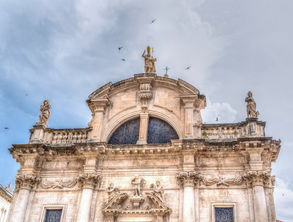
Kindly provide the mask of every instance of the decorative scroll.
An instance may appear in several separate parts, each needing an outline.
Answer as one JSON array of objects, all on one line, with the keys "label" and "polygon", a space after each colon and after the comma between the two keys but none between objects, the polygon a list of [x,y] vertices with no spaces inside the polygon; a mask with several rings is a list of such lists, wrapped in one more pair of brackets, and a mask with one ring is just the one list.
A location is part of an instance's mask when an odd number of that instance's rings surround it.
[{"label": "decorative scroll", "polygon": [[109,144],[136,144],[139,136],[139,130],[140,120],[139,118],[135,118],[135,119],[130,120],[120,126],[112,135],[109,141]]},{"label": "decorative scroll", "polygon": [[227,187],[231,185],[241,185],[244,181],[243,176],[239,175],[235,176],[231,176],[225,177],[221,176],[215,177],[206,177],[202,176],[202,181],[201,179],[202,184],[207,185],[205,186],[210,186],[216,184],[218,186],[227,186]]},{"label": "decorative scroll", "polygon": [[77,183],[78,182],[77,179],[66,179],[68,180],[62,179],[57,179],[53,181],[46,180],[44,179],[40,185],[42,188],[47,189],[57,189],[70,188],[74,187]]},{"label": "decorative scroll", "polygon": [[147,143],[152,144],[168,143],[169,142],[173,139],[177,139],[179,138],[176,132],[169,124],[164,121],[157,118],[151,117],[150,116],[148,130],[148,134]]}]

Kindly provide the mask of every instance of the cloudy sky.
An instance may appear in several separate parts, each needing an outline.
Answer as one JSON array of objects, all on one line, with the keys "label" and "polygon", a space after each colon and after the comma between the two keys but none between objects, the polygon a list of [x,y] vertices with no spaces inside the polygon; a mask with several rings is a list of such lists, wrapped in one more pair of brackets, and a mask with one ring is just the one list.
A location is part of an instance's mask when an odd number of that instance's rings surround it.
[{"label": "cloudy sky", "polygon": [[[292,164],[293,150],[293,140],[291,128],[293,124],[293,86],[293,43],[293,0],[223,0],[219,1],[207,0],[122,0],[47,0],[0,0],[0,7],[0,179],[0,183],[4,185],[14,181],[18,165],[6,149],[17,143],[27,143],[29,135],[28,131],[38,119],[39,107],[43,99],[49,99],[52,107],[51,117],[49,127],[58,128],[85,127],[89,121],[90,113],[85,101],[90,93],[105,83],[118,81],[143,71],[143,61],[140,55],[147,44],[154,46],[157,59],[157,71],[160,76],[164,74],[164,67],[170,67],[169,76],[176,79],[181,78],[196,86],[208,98],[208,108],[202,113],[205,123],[213,123],[218,116],[220,122],[236,122],[245,120],[245,98],[248,90],[252,90],[260,113],[260,119],[267,122],[266,134],[282,141],[282,149],[277,163],[273,163],[273,172],[278,177],[275,195],[278,218],[287,221],[293,221],[293,169]],[[117,46],[124,46],[120,53]],[[191,66],[191,70],[185,70],[186,66]],[[153,19],[157,20],[151,25]]]}]

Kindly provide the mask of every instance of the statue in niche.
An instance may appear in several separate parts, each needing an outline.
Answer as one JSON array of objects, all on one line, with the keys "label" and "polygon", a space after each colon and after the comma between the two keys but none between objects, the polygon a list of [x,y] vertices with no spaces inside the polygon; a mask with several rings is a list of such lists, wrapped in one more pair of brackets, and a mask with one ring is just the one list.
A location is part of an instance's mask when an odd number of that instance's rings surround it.
[{"label": "statue in niche", "polygon": [[50,105],[48,100],[44,100],[43,103],[44,104],[40,106],[40,110],[39,121],[37,124],[37,125],[41,125],[47,127],[49,118],[50,116]]},{"label": "statue in niche", "polygon": [[256,104],[251,91],[248,92],[248,97],[246,97],[245,101],[247,104],[247,117],[250,118],[258,118],[259,113],[256,110]]},{"label": "statue in niche", "polygon": [[163,187],[160,182],[161,181],[156,181],[156,183],[155,184],[151,184],[150,188],[152,189],[152,193],[162,201],[163,201],[163,194],[164,192]]},{"label": "statue in niche", "polygon": [[147,46],[147,49],[143,51],[142,57],[144,58],[145,62],[145,73],[154,73],[156,72],[155,63],[157,61],[156,58],[153,57],[153,53],[154,49],[149,46]]},{"label": "statue in niche", "polygon": [[140,196],[142,195],[141,188],[145,185],[145,181],[144,179],[139,177],[140,176],[136,176],[131,180],[131,184],[135,187],[134,196]]}]

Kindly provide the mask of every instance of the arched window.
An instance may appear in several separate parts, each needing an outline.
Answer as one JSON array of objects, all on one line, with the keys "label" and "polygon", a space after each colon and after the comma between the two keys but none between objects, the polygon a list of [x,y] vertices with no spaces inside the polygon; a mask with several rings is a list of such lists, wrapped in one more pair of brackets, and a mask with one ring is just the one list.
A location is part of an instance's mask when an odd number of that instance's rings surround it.
[{"label": "arched window", "polygon": [[112,135],[109,141],[109,144],[136,144],[137,141],[139,136],[139,132],[140,120],[139,118],[135,118],[126,122],[116,129],[116,130]]},{"label": "arched window", "polygon": [[156,143],[160,144],[163,143],[167,143],[171,141],[173,139],[177,139],[179,138],[175,130],[166,122],[160,119],[152,117],[149,118],[148,132],[147,143],[152,144],[156,144]]},{"label": "arched window", "polygon": [[[164,121],[160,119],[152,117],[149,118],[148,128],[148,132],[147,143],[150,144],[158,144],[167,143],[171,141],[173,139],[177,139],[179,138],[175,130],[173,129],[171,125]],[[139,132],[140,120],[139,118],[135,118],[126,122],[116,129],[110,138],[111,139],[107,142],[110,144],[136,144],[139,136]]]}]

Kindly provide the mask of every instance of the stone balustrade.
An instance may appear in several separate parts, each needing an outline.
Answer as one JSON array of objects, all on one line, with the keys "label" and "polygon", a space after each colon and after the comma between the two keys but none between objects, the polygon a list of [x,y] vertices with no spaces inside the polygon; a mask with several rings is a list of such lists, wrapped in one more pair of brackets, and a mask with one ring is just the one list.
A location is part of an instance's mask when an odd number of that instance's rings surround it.
[{"label": "stone balustrade", "polygon": [[265,122],[241,122],[241,123],[229,124],[204,124],[202,127],[202,137],[206,139],[215,140],[232,140],[243,137],[261,137],[265,136],[264,131]]},{"label": "stone balustrade", "polygon": [[89,128],[84,128],[80,129],[46,129],[44,137],[44,142],[48,144],[66,144],[83,143],[87,142],[88,136]]}]

